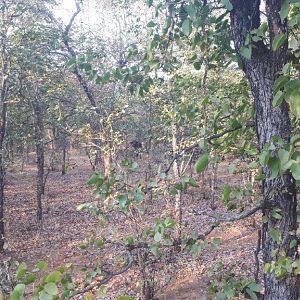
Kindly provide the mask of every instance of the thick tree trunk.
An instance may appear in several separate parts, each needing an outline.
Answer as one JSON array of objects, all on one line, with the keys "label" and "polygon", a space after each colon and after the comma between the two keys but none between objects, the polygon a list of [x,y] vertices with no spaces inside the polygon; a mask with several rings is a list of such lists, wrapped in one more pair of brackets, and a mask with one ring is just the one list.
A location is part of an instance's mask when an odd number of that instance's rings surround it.
[{"label": "thick tree trunk", "polygon": [[[273,86],[279,71],[286,62],[287,54],[287,42],[279,49],[275,51],[270,50],[262,41],[252,44],[252,54],[251,59],[246,59],[240,55],[243,63],[244,70],[249,80],[255,103],[257,136],[260,150],[264,148],[265,144],[271,142],[273,137],[280,136],[287,144],[291,128],[288,105],[284,102],[280,107],[273,107],[272,103],[273,99]],[[297,227],[296,216],[296,197],[295,184],[291,174],[286,174],[279,178],[270,179],[270,172],[268,168],[264,168],[263,172],[266,178],[263,184],[263,193],[264,207],[263,214],[267,217],[263,227],[263,235],[262,239],[263,253],[263,263],[275,262],[282,256],[286,256],[293,259],[297,254],[297,247],[290,248],[290,243],[295,237],[290,233],[295,231]],[[231,27],[236,50],[239,52],[241,47],[245,46],[246,35],[252,30],[260,27],[260,1],[254,0],[232,0],[233,8],[231,12]],[[281,279],[277,279],[274,272],[264,274],[265,295],[264,300],[298,300],[298,289],[295,274],[289,272]],[[282,33],[287,34],[287,26],[286,21],[282,22],[279,14],[281,7],[281,0],[266,0],[266,15],[268,20],[270,40],[271,45],[275,36]],[[278,243],[271,238],[270,231],[272,228],[280,232],[282,242]],[[281,211],[281,219],[273,218],[273,209],[278,207]],[[278,250],[278,255],[273,254]]]},{"label": "thick tree trunk", "polygon": [[[267,178],[263,184],[263,195],[264,201],[267,205],[263,212],[269,222],[264,223],[263,230],[263,259],[264,263],[270,263],[271,261],[278,260],[279,257],[272,257],[272,253],[278,248],[280,253],[285,253],[286,256],[293,258],[296,254],[296,249],[289,247],[291,241],[295,238],[290,232],[295,231],[297,226],[296,207],[297,202],[295,188],[295,183],[290,173],[272,180],[268,179],[270,176],[270,171],[267,169],[263,170]],[[272,137],[279,136],[283,138],[288,142],[288,138],[290,130],[290,122],[288,108],[286,102],[280,108],[274,108],[272,104],[273,94],[272,90],[276,75],[273,68],[266,64],[263,59],[255,68],[248,69],[248,73],[255,101],[257,134],[261,151],[265,144],[271,141]],[[288,273],[283,280],[277,280],[273,272],[264,274],[265,284],[265,299],[280,300],[289,300],[298,299],[298,288],[296,284],[296,277],[292,273]],[[277,229],[281,234],[283,242],[279,245],[270,237],[270,229]],[[282,219],[278,220],[272,216],[274,207],[281,209]]]}]

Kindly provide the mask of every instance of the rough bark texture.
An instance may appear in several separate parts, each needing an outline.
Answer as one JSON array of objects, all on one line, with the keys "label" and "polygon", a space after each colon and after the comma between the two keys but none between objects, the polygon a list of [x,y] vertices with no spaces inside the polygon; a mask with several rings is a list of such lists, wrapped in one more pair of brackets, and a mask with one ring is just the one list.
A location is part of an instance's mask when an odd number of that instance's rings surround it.
[{"label": "rough bark texture", "polygon": [[[290,122],[288,105],[284,102],[280,107],[274,108],[272,104],[273,98],[273,86],[279,71],[286,62],[287,54],[287,44],[285,44],[279,49],[275,51],[270,50],[263,42],[256,42],[252,47],[252,56],[249,60],[242,57],[243,67],[251,85],[252,93],[255,101],[257,134],[260,150],[262,150],[265,144],[271,141],[273,136],[281,136],[287,143],[289,140],[289,135],[291,127]],[[268,221],[264,224],[262,237],[263,249],[263,260],[265,264],[280,258],[272,257],[272,252],[279,248],[279,253],[294,258],[297,254],[297,248],[290,249],[289,244],[294,237],[289,233],[295,230],[297,225],[296,220],[296,199],[295,184],[291,175],[287,174],[282,177],[271,180],[269,170],[265,167],[264,172],[266,179],[263,184],[263,194],[265,206],[263,213],[267,218]],[[231,20],[232,34],[237,52],[245,43],[246,36],[251,30],[260,27],[260,1],[254,0],[232,0],[233,8],[230,15]],[[267,273],[264,275],[265,293],[264,300],[294,300],[298,299],[298,290],[296,281],[296,277],[292,273],[288,273],[283,279],[279,280],[275,277],[274,273]],[[269,32],[271,43],[276,35],[283,33],[287,34],[287,23],[281,21],[279,13],[281,8],[281,0],[266,0],[266,12],[269,28]],[[282,239],[282,243],[278,244],[271,238],[270,233],[271,227],[281,232]],[[279,220],[272,217],[272,211],[275,207],[281,209],[282,219]]]}]

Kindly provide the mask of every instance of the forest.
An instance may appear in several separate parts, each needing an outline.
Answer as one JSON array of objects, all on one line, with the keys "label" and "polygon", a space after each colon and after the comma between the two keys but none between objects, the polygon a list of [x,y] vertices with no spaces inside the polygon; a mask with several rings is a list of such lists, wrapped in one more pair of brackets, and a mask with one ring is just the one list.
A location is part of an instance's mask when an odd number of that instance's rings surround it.
[{"label": "forest", "polygon": [[61,299],[88,300],[207,300],[211,299],[298,300],[300,285],[299,231],[300,211],[297,201],[300,181],[300,0],[0,0],[0,300],[57,300]]}]

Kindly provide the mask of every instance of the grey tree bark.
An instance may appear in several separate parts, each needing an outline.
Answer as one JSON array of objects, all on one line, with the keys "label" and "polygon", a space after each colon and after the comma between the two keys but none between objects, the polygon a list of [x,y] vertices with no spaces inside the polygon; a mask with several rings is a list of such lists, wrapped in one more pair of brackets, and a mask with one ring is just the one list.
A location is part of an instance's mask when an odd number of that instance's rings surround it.
[{"label": "grey tree bark", "polygon": [[[274,136],[280,136],[288,144],[291,127],[288,106],[285,102],[279,107],[274,108],[272,104],[273,98],[273,86],[279,72],[287,60],[287,41],[280,49],[273,51],[261,41],[252,44],[252,54],[251,59],[246,59],[240,55],[243,65],[244,71],[249,80],[255,103],[257,136],[260,150],[262,150],[265,144],[270,142]],[[297,201],[296,197],[295,184],[291,174],[285,174],[280,178],[270,179],[270,172],[266,167],[263,171],[266,178],[263,183],[263,191],[264,205],[263,214],[267,217],[267,221],[263,226],[262,242],[263,252],[263,260],[265,264],[277,259],[271,256],[275,250],[279,249],[279,253],[285,253],[286,256],[293,258],[297,255],[297,247],[290,248],[290,243],[294,237],[289,233],[296,230],[297,225],[296,214],[296,205]],[[232,33],[236,50],[240,54],[240,48],[244,46],[245,42],[246,36],[250,31],[259,27],[261,23],[260,16],[260,1],[256,0],[232,0],[233,9],[230,13]],[[264,300],[294,300],[298,299],[298,289],[296,280],[296,276],[292,273],[288,273],[283,279],[279,280],[276,278],[274,273],[265,273],[264,277],[265,291]],[[281,0],[266,0],[266,15],[269,27],[270,43],[273,41],[275,36],[282,33],[287,34],[287,24],[286,20],[282,21],[279,14],[281,7]],[[282,243],[279,244],[271,238],[270,233],[271,227],[281,232],[282,239]],[[281,209],[282,219],[275,219],[272,215],[272,211],[275,207]]]}]

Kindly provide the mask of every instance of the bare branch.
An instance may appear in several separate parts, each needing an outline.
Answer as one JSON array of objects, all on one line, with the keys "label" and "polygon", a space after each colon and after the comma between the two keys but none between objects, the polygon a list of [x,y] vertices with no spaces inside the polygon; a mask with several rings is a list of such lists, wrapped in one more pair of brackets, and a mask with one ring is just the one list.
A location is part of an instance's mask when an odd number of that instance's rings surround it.
[{"label": "bare branch", "polygon": [[219,217],[215,215],[210,215],[207,213],[203,211],[199,212],[200,211],[193,210],[193,213],[196,215],[205,215],[210,217],[214,219],[215,222],[219,222],[223,223],[228,222],[233,222],[241,220],[246,218],[249,217],[265,207],[264,203],[260,202],[259,203],[254,206],[254,207],[247,211],[246,211],[234,216],[220,217]]},{"label": "bare branch", "polygon": [[102,279],[98,281],[94,284],[88,286],[82,289],[75,292],[71,297],[72,298],[76,297],[75,296],[83,294],[92,290],[96,288],[98,288],[102,285],[107,283],[114,277],[122,274],[128,271],[133,265],[133,259],[131,251],[128,250],[127,253],[127,261],[126,265],[121,268],[120,270],[116,271],[111,271],[103,269],[102,272],[106,274],[106,276]]},{"label": "bare branch", "polygon": [[[254,121],[249,121],[244,125],[240,125],[234,128],[224,130],[223,132],[216,134],[214,134],[210,136],[205,138],[210,144],[212,144],[211,141],[218,138],[222,137],[227,134],[233,132],[242,128],[245,126],[246,127],[254,127],[255,125]],[[186,154],[187,154],[199,146],[198,142],[184,149],[174,156],[166,170],[164,172],[166,175],[169,172],[174,162],[179,158]]]},{"label": "bare branch", "polygon": [[[95,111],[98,115],[102,115],[100,110],[97,106],[96,101],[92,92],[87,82],[84,78],[80,73],[78,67],[77,62],[75,62],[73,72],[85,93]],[[78,1],[75,1],[77,10],[73,14],[71,17],[69,22],[62,34],[62,36],[63,42],[65,46],[71,57],[75,60],[77,59],[77,56],[75,51],[71,45],[69,43],[69,33],[74,22],[76,17],[81,11],[80,5]],[[101,126],[100,121],[99,124]]]}]

